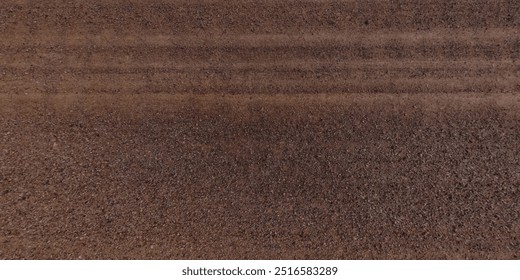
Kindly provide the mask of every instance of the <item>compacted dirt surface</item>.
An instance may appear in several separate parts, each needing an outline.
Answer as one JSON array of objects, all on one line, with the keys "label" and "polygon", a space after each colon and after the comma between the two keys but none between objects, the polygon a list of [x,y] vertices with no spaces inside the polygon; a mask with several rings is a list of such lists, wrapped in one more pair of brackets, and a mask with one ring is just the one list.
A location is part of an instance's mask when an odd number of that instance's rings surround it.
[{"label": "compacted dirt surface", "polygon": [[188,1],[23,1],[8,0],[0,2],[0,259],[494,259],[520,259],[520,16],[519,1],[273,1],[220,0]]}]

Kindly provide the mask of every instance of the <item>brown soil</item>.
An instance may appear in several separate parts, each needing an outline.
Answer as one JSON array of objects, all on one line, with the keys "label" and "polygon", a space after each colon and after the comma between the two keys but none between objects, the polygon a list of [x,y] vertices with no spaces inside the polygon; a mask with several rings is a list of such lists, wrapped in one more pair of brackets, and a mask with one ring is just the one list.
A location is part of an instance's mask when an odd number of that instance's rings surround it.
[{"label": "brown soil", "polygon": [[245,1],[206,0],[202,1],[35,1],[9,0],[0,2],[0,248],[0,259],[124,259],[261,259],[265,258],[284,259],[440,259],[520,259],[520,7],[519,1]]}]

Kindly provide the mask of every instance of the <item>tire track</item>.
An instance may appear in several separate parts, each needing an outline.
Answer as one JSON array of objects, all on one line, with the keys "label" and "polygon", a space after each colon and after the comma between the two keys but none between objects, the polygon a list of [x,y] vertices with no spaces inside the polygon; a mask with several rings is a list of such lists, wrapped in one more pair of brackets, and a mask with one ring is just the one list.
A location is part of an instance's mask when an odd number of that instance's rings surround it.
[{"label": "tire track", "polygon": [[[520,5],[515,1],[410,1],[236,1],[228,3],[221,1],[205,1],[197,3],[186,1],[105,1],[101,3],[94,1],[37,1],[33,2],[9,1],[0,4],[0,33],[5,39],[0,45],[1,93],[12,93],[123,92],[127,91],[135,93],[159,92],[178,93],[211,91],[236,94],[247,93],[327,93],[382,92],[386,88],[390,93],[481,92],[516,92],[519,87],[520,41],[518,11]],[[381,63],[376,67],[368,65],[375,61],[392,61],[387,64]]]}]

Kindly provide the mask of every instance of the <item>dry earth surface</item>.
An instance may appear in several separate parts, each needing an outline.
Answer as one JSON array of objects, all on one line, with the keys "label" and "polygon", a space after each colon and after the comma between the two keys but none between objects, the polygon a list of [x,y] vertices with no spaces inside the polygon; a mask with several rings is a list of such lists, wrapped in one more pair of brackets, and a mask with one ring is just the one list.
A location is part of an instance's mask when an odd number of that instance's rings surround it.
[{"label": "dry earth surface", "polygon": [[217,0],[189,1],[146,0],[114,1],[43,1],[4,0],[0,4],[0,259],[243,259],[438,259],[520,259],[520,22],[520,1],[332,1]]}]

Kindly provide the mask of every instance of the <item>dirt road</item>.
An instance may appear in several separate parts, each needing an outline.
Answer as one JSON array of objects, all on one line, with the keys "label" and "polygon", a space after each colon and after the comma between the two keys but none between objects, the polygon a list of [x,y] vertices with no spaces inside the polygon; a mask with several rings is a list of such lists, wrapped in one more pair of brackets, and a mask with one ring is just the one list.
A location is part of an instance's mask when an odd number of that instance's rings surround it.
[{"label": "dirt road", "polygon": [[520,32],[520,4],[516,1],[197,1],[7,1],[0,3],[0,233],[0,259],[152,258],[197,259],[321,258],[358,259],[405,258],[520,259]]}]

